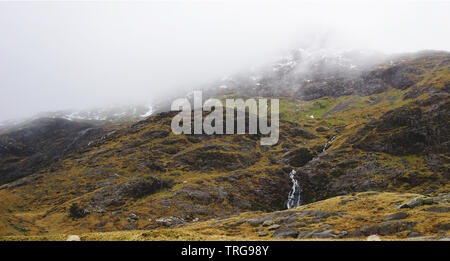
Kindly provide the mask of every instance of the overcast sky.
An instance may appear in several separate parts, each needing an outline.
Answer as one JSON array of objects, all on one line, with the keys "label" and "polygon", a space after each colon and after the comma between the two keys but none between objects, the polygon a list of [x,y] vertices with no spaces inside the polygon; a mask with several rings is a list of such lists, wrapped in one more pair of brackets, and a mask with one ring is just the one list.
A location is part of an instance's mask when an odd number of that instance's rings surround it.
[{"label": "overcast sky", "polygon": [[30,116],[38,112],[64,109],[94,107],[114,103],[131,103],[151,100],[171,91],[198,85],[252,66],[258,66],[274,59],[290,48],[296,48],[306,41],[320,42],[325,48],[338,49],[365,49],[381,51],[386,53],[412,51],[427,49],[450,50],[450,3],[446,1],[399,1],[394,4],[387,1],[300,1],[212,1],[89,2],[0,2],[0,120]]}]

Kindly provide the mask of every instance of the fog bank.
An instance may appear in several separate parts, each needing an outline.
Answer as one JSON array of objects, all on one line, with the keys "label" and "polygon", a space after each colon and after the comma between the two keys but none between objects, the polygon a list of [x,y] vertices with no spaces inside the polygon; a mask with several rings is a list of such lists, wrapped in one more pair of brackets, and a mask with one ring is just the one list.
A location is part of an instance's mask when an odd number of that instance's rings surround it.
[{"label": "fog bank", "polygon": [[443,1],[422,1],[345,1],[338,3],[334,1],[247,1],[177,1],[117,2],[0,2],[0,121],[13,118],[30,116],[42,111],[89,108],[108,105],[147,102],[202,85],[215,79],[272,61],[283,55],[291,48],[306,48],[334,50],[360,49],[373,50],[385,53],[408,52],[426,49],[447,50],[450,45],[450,3]]}]

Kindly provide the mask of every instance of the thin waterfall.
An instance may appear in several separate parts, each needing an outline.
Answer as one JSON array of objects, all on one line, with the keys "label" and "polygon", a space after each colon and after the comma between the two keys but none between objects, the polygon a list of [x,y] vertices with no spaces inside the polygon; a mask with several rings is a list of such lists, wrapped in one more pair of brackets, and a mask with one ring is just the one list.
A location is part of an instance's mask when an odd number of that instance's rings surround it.
[{"label": "thin waterfall", "polygon": [[297,172],[294,170],[292,170],[289,175],[290,178],[293,184],[288,196],[287,204],[287,208],[289,209],[295,207],[297,207],[301,205],[301,192],[302,190],[298,182],[295,178],[295,176]]},{"label": "thin waterfall", "polygon": [[[301,204],[301,195],[302,189],[297,179],[295,178],[297,173],[295,170],[292,170],[289,175],[290,178],[292,182],[292,187],[289,193],[287,203],[287,207],[288,209],[300,206]],[[332,138],[327,141],[328,142],[324,144],[322,152],[325,152],[330,146],[333,141],[336,137],[337,136],[333,136]]]},{"label": "thin waterfall", "polygon": [[331,142],[337,137],[335,136],[334,136],[326,143],[325,144],[323,147],[322,153],[323,152],[327,151],[325,150],[328,149],[331,144]]}]

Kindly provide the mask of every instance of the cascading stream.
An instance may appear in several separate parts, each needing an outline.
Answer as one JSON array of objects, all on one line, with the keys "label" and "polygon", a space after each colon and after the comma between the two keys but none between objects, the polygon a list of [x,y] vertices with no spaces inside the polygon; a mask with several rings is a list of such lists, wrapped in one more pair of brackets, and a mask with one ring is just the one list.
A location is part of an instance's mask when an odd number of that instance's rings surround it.
[{"label": "cascading stream", "polygon": [[333,140],[337,137],[335,136],[333,136],[324,146],[322,152],[325,152],[328,148]]},{"label": "cascading stream", "polygon": [[295,178],[295,176],[297,172],[294,170],[292,170],[289,175],[290,178],[293,184],[288,196],[287,207],[289,209],[295,207],[297,207],[301,205],[301,188],[298,182]]},{"label": "cascading stream", "polygon": [[[302,189],[298,181],[295,177],[297,173],[295,170],[292,170],[289,175],[290,178],[293,184],[288,196],[287,205],[288,209],[300,206],[301,204],[301,195]],[[328,142],[324,144],[322,152],[325,152],[327,148],[328,149],[331,144],[331,143],[336,137],[337,136],[333,136]],[[316,158],[312,159],[313,160]]]}]

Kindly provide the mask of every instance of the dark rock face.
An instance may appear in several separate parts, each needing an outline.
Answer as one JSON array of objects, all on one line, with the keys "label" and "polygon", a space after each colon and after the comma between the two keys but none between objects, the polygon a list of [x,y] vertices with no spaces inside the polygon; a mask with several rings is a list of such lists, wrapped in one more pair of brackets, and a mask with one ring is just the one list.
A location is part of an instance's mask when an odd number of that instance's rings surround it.
[{"label": "dark rock face", "polygon": [[173,185],[171,181],[158,178],[151,176],[133,180],[118,185],[117,189],[122,195],[136,199],[138,199],[148,195],[165,188],[171,188]]},{"label": "dark rock face", "polygon": [[212,145],[208,145],[189,151],[185,151],[174,156],[173,161],[169,165],[174,168],[181,167],[185,170],[203,170],[210,171],[215,169],[219,169],[231,171],[247,167],[253,165],[258,159],[258,155],[254,153],[246,154],[238,152],[232,147]]},{"label": "dark rock face", "polygon": [[90,124],[71,121],[63,119],[53,118],[43,118],[32,122],[20,129],[0,135],[0,185],[6,183],[13,181],[31,174],[35,173],[40,169],[72,152],[84,149],[88,146],[91,141],[98,139],[105,134],[105,130],[94,126]]},{"label": "dark rock face", "polygon": [[299,183],[302,188],[301,198],[303,203],[309,203],[340,195],[345,195],[353,192],[374,191],[382,191],[388,189],[390,184],[400,185],[405,184],[412,187],[434,182],[445,182],[446,178],[435,175],[428,175],[410,173],[407,176],[404,171],[398,169],[393,166],[382,164],[377,155],[370,153],[362,153],[358,151],[350,151],[337,150],[321,154],[296,171]]},{"label": "dark rock face", "polygon": [[141,138],[146,139],[151,139],[164,138],[170,135],[170,133],[169,131],[165,131],[158,130],[154,131],[150,131],[145,133],[141,135]]},{"label": "dark rock face", "polygon": [[436,95],[424,101],[418,102],[414,104],[401,107],[392,111],[388,112],[379,119],[368,124],[358,132],[355,138],[349,142],[355,143],[355,147],[369,151],[383,152],[396,155],[419,154],[433,152],[442,152],[447,151],[450,138],[450,103],[447,96]]},{"label": "dark rock face", "polygon": [[[202,187],[192,188],[188,186],[189,190],[195,191],[200,190],[199,194],[202,195],[208,194],[209,201],[199,200],[191,200],[196,198],[189,196],[187,198],[194,202],[201,204],[214,202],[218,203],[223,201],[223,196],[219,196],[218,192],[222,195],[226,194],[227,201],[236,211],[249,210],[254,210],[271,211],[285,209],[286,201],[286,196],[289,192],[291,185],[289,181],[286,177],[291,168],[281,168],[279,169],[265,169],[260,172],[238,171],[215,178],[216,182],[224,185],[224,188],[218,185],[214,187]],[[192,193],[181,193],[185,195],[189,195]],[[194,191],[193,195],[198,194]],[[228,184],[232,186],[225,186]]]},{"label": "dark rock face", "polygon": [[314,139],[318,137],[313,134],[312,133],[300,128],[296,128],[294,129],[293,130],[293,136],[299,136],[306,139]]},{"label": "dark rock face", "polygon": [[297,136],[301,137],[305,139],[313,139],[317,138],[317,136],[310,132],[302,128],[301,127],[298,123],[288,121],[280,120],[280,124],[281,122],[282,124],[280,132],[280,138],[283,138],[287,136],[290,137],[297,137]]},{"label": "dark rock face", "polygon": [[213,203],[220,203],[224,201],[228,196],[228,192],[225,191],[223,187],[215,190],[206,187],[200,188],[195,187],[191,186],[186,186],[174,194],[187,198],[190,201],[195,202],[202,205],[207,205]]},{"label": "dark rock face", "polygon": [[31,175],[29,176],[15,181],[8,184],[8,189],[11,190],[15,188],[23,186],[31,183],[42,178],[42,175]]},{"label": "dark rock face", "polygon": [[[284,70],[273,72],[266,72],[259,81],[259,85],[255,88],[253,83],[240,79],[229,83],[232,91],[245,96],[288,96],[297,98],[308,101],[328,96],[335,97],[350,95],[364,96],[381,93],[388,90],[390,87],[401,90],[410,89],[414,89],[424,76],[426,68],[428,70],[435,66],[445,67],[448,62],[449,53],[443,52],[425,52],[419,54],[396,57],[393,64],[384,63],[384,67],[361,65],[357,70],[351,70],[347,67],[337,69],[332,64],[331,60],[318,62],[311,67],[308,73],[298,70],[294,67],[284,68]],[[429,67],[424,68],[419,65],[430,63]],[[297,61],[297,65],[303,64],[301,58]],[[445,60],[437,65],[435,60]],[[215,95],[220,95],[221,91],[216,91]],[[442,90],[448,90],[447,84]],[[229,88],[225,91],[230,92]]]},{"label": "dark rock face", "polygon": [[359,77],[346,77],[336,76],[327,78],[323,80],[318,80],[307,83],[296,93],[296,97],[306,100],[312,100],[327,96],[336,97],[347,95],[358,95],[365,96],[380,93],[388,89],[388,85],[381,77],[381,72],[376,71],[363,72]]},{"label": "dark rock face", "polygon": [[71,217],[73,219],[77,219],[82,218],[88,214],[88,212],[78,206],[78,204],[74,203],[73,203],[70,208],[69,211],[69,217]]},{"label": "dark rock face", "polygon": [[142,167],[147,169],[151,171],[153,171],[166,172],[166,168],[164,167],[163,163],[162,163],[158,161],[146,161],[137,165],[138,167]]},{"label": "dark rock face", "polygon": [[315,131],[320,132],[326,132],[329,130],[323,127],[319,127],[315,129],[317,130]]},{"label": "dark rock face", "polygon": [[138,199],[143,197],[157,192],[163,189],[167,188],[171,188],[173,185],[171,181],[162,179],[156,177],[150,176],[145,177],[132,180],[113,186],[108,187],[99,191],[91,198],[91,202],[94,206],[109,207],[115,207],[120,206],[124,204],[126,199],[129,198]]},{"label": "dark rock face", "polygon": [[419,75],[424,73],[425,72],[419,69],[409,68],[403,64],[399,65],[397,65],[389,68],[385,70],[381,73],[381,79],[388,84],[389,84],[394,88],[403,90],[408,88],[415,84],[415,81],[411,79],[406,75],[409,74],[414,74]]},{"label": "dark rock face", "polygon": [[304,148],[300,148],[286,153],[282,156],[282,161],[285,162],[294,167],[299,167],[303,166],[314,158],[314,154],[311,153],[308,149]]},{"label": "dark rock face", "polygon": [[[443,158],[441,153],[448,153],[448,145],[450,136],[449,115],[450,104],[447,95],[434,95],[427,99],[412,103],[386,113],[382,117],[367,124],[352,137],[348,138],[345,144],[340,148],[320,154],[313,160],[307,150],[297,149],[295,153],[289,152],[282,156],[280,163],[284,163],[300,168],[297,170],[299,183],[302,188],[302,203],[307,203],[353,192],[358,192],[372,190],[386,190],[392,184],[399,186],[406,183],[409,187],[422,186],[426,184],[440,184],[448,180],[448,170],[445,166],[446,158]],[[397,169],[391,165],[381,164],[380,155],[371,152],[381,152],[396,155],[422,155],[426,153],[425,162],[429,170],[436,174],[426,175],[419,171],[413,172],[407,162],[403,162],[404,169]],[[347,144],[353,144],[353,148],[363,150],[346,150]]]}]

